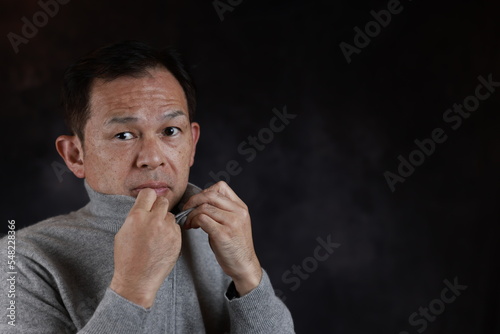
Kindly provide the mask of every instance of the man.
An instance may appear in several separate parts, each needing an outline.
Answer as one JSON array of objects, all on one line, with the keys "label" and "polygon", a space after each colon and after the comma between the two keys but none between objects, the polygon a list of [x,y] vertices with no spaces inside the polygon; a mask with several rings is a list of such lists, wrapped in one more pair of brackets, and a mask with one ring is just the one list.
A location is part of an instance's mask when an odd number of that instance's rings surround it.
[{"label": "man", "polygon": [[[80,210],[35,224],[16,233],[14,279],[4,271],[2,281],[7,290],[14,285],[15,297],[9,297],[2,292],[2,309],[7,311],[2,319],[1,332],[32,333],[292,333],[293,324],[289,311],[275,295],[267,274],[262,270],[253,246],[250,217],[246,206],[225,182],[220,182],[203,191],[188,183],[189,169],[194,162],[195,148],[200,135],[200,125],[194,121],[195,98],[193,84],[174,53],[168,50],[159,51],[139,42],[123,42],[96,50],[69,68],[65,76],[63,91],[63,102],[66,120],[73,134],[58,137],[55,146],[70,170],[79,178],[84,178],[90,202]],[[193,208],[181,228],[174,219],[174,214]],[[4,237],[1,248],[7,250],[7,241]]]}]

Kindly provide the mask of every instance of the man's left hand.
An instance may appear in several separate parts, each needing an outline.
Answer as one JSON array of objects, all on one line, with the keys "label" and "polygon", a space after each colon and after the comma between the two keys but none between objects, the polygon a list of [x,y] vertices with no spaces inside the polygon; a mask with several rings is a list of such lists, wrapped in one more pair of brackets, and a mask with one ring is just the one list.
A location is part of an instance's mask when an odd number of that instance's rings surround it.
[{"label": "man's left hand", "polygon": [[191,197],[182,210],[196,207],[188,216],[184,228],[202,228],[209,236],[209,242],[218,262],[225,273],[232,278],[238,293],[242,296],[248,293],[259,285],[262,277],[262,270],[253,245],[250,216],[246,205],[225,182],[221,181]]}]

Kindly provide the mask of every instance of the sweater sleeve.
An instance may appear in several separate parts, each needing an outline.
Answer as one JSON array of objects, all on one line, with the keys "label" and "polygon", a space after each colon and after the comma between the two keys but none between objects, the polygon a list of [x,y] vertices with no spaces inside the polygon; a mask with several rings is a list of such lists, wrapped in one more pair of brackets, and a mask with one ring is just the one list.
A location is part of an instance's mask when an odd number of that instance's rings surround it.
[{"label": "sweater sleeve", "polygon": [[142,332],[143,324],[150,311],[123,298],[108,288],[94,313],[86,324],[79,323],[73,319],[65,307],[65,303],[59,292],[59,288],[54,276],[35,260],[18,251],[13,258],[15,262],[11,267],[7,265],[8,253],[7,239],[0,239],[0,253],[5,264],[0,274],[1,284],[0,302],[1,308],[0,333],[45,334],[59,333],[63,334],[76,333],[87,334],[126,333],[135,333]]},{"label": "sweater sleeve", "polygon": [[150,311],[127,300],[108,288],[105,293],[104,297],[90,320],[82,330],[77,333],[82,334],[120,333],[126,334],[132,334],[142,332],[145,320],[149,312]]},{"label": "sweater sleeve", "polygon": [[242,297],[229,299],[230,289],[234,288],[234,283],[231,284],[226,294],[226,298],[229,306],[229,310],[231,333],[237,334],[244,333],[264,333],[283,334],[294,333],[294,329],[293,320],[289,311],[283,302],[276,296],[273,287],[267,274],[264,270],[260,284],[253,290]]}]

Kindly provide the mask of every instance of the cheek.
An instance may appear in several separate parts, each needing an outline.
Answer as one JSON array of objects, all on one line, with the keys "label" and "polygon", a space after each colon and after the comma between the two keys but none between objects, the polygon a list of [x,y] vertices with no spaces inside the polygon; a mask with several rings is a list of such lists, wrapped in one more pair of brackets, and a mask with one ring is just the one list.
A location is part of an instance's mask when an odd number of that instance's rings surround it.
[{"label": "cheek", "polygon": [[191,145],[183,145],[183,147],[175,150],[179,161],[184,165],[189,165],[192,153],[192,149]]},{"label": "cheek", "polygon": [[192,150],[190,145],[184,144],[185,145],[180,145],[176,147],[172,147],[166,148],[166,153],[165,158],[173,172],[179,176],[186,176],[189,172],[190,167],[191,155]]},{"label": "cheek", "polygon": [[128,157],[126,153],[113,148],[96,145],[93,145],[91,154],[88,155],[86,161],[87,165],[87,169],[90,169],[90,173],[95,177],[100,179],[100,181],[105,183],[107,178],[114,178],[120,175],[128,162]]}]

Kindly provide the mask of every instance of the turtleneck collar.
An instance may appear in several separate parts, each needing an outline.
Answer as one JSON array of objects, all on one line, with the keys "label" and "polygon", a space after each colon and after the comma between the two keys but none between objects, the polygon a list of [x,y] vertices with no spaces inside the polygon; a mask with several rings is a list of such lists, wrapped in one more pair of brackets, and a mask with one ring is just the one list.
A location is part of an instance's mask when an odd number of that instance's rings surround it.
[{"label": "turtleneck collar", "polygon": [[[90,200],[86,207],[89,213],[95,218],[99,218],[99,225],[107,230],[116,233],[120,228],[124,222],[136,200],[134,197],[125,195],[113,195],[100,193],[91,188],[85,179],[84,184]],[[178,212],[188,200],[193,195],[201,191],[200,188],[190,183],[188,183],[185,193],[177,205],[172,211],[174,214]]]}]

